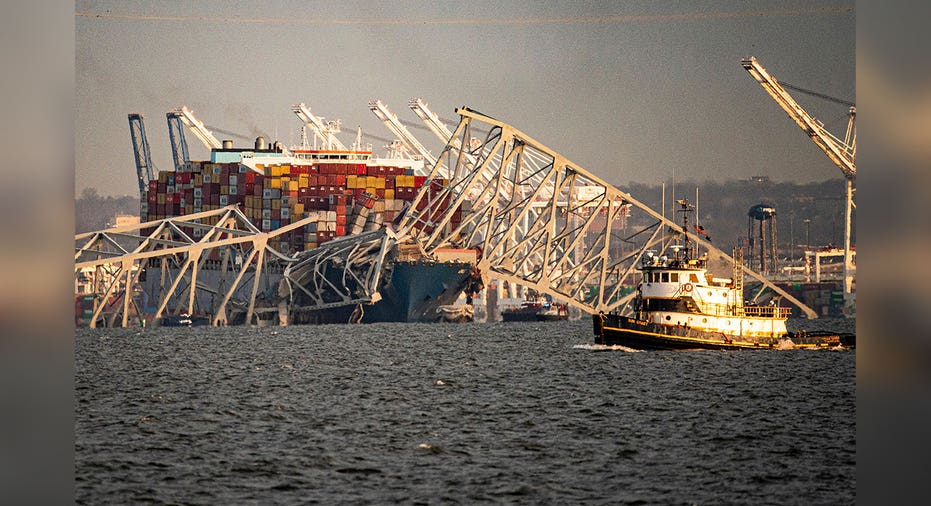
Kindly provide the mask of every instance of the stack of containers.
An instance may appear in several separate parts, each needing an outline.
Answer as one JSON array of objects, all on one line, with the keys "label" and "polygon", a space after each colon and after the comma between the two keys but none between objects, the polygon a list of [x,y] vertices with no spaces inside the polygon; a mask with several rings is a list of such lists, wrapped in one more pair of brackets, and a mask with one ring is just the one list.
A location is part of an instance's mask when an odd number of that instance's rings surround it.
[{"label": "stack of containers", "polygon": [[[140,206],[142,221],[152,221],[218,209],[230,205],[238,205],[248,219],[261,231],[268,232],[313,215],[318,218],[302,227],[269,239],[270,246],[287,253],[311,249],[337,237],[372,229],[394,220],[427,181],[424,176],[414,176],[410,170],[402,167],[348,163],[318,162],[312,165],[258,164],[259,173],[240,163],[218,163],[191,161],[177,171],[161,171],[156,180],[151,181]],[[431,207],[431,217],[438,219],[448,206],[448,199]],[[197,241],[204,235],[201,229],[184,226],[181,230]],[[441,188],[445,181],[439,180],[430,183],[432,193]],[[203,224],[216,225],[218,217],[202,219]],[[458,210],[453,217],[453,223],[458,224],[461,215]],[[155,230],[150,228],[142,231],[147,234]]]}]

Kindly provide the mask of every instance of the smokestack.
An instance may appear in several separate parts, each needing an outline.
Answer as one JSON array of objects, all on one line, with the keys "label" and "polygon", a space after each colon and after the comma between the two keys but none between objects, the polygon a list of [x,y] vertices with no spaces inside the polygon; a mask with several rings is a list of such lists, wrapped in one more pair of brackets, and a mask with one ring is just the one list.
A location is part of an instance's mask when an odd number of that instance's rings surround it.
[{"label": "smokestack", "polygon": [[266,147],[265,138],[262,136],[258,136],[255,141],[255,150],[262,150],[266,149]]},{"label": "smokestack", "polygon": [[222,148],[225,149],[232,149],[233,147],[233,141],[228,139],[222,141]]}]

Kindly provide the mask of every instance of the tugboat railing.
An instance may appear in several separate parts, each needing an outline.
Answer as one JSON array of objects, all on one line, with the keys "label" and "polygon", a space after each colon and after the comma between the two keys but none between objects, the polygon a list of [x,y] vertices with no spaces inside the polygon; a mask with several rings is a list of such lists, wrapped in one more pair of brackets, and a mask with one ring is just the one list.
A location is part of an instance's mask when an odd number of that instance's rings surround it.
[{"label": "tugboat railing", "polygon": [[792,308],[779,306],[736,306],[727,304],[705,303],[701,305],[702,313],[713,316],[730,317],[738,317],[743,316],[767,318],[786,318],[790,316]]}]

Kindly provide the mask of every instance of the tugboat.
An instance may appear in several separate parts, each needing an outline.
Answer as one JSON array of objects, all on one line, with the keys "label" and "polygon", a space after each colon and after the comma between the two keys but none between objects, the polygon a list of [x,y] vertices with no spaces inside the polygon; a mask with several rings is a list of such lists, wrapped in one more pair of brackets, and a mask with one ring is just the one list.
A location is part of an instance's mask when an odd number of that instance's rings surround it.
[{"label": "tugboat", "polygon": [[696,259],[696,246],[689,241],[687,230],[689,205],[687,200],[679,200],[683,215],[684,245],[672,246],[672,258],[648,250],[637,269],[643,274],[633,304],[633,314],[629,316],[613,313],[592,315],[596,345],[617,345],[640,350],[673,349],[780,349],[855,348],[855,335],[846,333],[812,332],[801,331],[793,333],[787,331],[785,323],[792,309],[773,304],[764,306],[744,304],[743,295],[742,249],[734,248],[733,278],[727,279],[717,278],[707,271],[707,253]]}]

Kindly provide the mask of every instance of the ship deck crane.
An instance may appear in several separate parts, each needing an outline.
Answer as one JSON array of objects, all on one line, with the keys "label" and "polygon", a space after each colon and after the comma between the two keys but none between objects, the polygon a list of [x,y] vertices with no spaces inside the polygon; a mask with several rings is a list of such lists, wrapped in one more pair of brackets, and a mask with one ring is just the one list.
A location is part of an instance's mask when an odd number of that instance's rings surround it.
[{"label": "ship deck crane", "polygon": [[[854,201],[854,186],[856,175],[856,128],[855,124],[856,110],[855,106],[848,102],[842,102],[850,105],[848,123],[844,141],[825,130],[823,123],[814,118],[791,97],[784,87],[791,87],[799,91],[807,92],[807,90],[792,86],[780,84],[759,62],[755,57],[741,59],[741,64],[789,116],[829,158],[842,172],[846,180],[845,230],[844,237],[844,291],[845,305],[851,302],[852,294],[853,270],[850,243],[852,210],[856,207]],[[820,94],[814,94],[823,98],[831,98]]]},{"label": "ship deck crane", "polygon": [[147,190],[149,181],[155,178],[156,169],[152,161],[149,144],[145,132],[143,115],[138,113],[129,113],[128,118],[134,153],[138,187],[140,192],[140,196],[144,196]]},{"label": "ship deck crane", "polygon": [[334,136],[341,131],[339,120],[333,120],[325,123],[324,119],[313,114],[309,108],[303,103],[291,105],[292,110],[304,124],[306,128],[308,128],[313,132],[315,140],[319,139],[323,144],[323,149],[347,150],[346,146]]},{"label": "ship deck crane", "polygon": [[168,114],[176,114],[180,119],[208,149],[220,149],[222,144],[203,123],[194,116],[191,110],[184,106],[170,110]]},{"label": "ship deck crane", "polygon": [[176,170],[181,170],[184,165],[190,161],[188,148],[184,134],[183,123],[179,112],[170,111],[166,115],[173,158],[174,165]]}]

